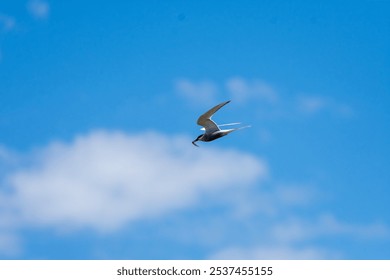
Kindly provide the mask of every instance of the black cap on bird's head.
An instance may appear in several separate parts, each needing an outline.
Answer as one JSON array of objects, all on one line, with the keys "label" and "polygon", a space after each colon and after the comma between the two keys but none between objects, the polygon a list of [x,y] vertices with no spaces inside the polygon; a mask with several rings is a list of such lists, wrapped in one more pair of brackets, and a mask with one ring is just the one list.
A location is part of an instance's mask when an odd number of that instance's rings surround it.
[{"label": "black cap on bird's head", "polygon": [[204,135],[202,134],[200,135],[193,141],[192,140],[192,144],[198,147],[200,147],[196,144],[194,143],[200,140],[199,139]]}]

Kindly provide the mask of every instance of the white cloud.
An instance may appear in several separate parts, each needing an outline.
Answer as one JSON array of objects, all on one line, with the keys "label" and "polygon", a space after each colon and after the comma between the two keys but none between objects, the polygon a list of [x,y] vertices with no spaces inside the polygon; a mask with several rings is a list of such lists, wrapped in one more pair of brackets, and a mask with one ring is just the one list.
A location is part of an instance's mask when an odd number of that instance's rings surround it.
[{"label": "white cloud", "polygon": [[10,16],[3,14],[0,13],[0,32],[8,32],[14,29],[16,24],[16,22],[14,18]]},{"label": "white cloud", "polygon": [[197,203],[201,195],[215,195],[224,190],[249,185],[267,175],[266,163],[258,158],[236,151],[204,148],[194,149],[189,138],[178,136],[167,136],[157,133],[146,133],[131,135],[120,132],[97,131],[89,134],[80,136],[70,143],[55,142],[34,152],[28,158],[30,165],[18,168],[4,178],[5,183],[10,191],[0,193],[0,200],[8,201],[7,211],[13,213],[18,221],[24,225],[51,226],[62,229],[92,228],[101,231],[113,231],[134,220],[162,215],[181,208],[189,207]]},{"label": "white cloud", "polygon": [[216,84],[212,82],[208,81],[194,82],[187,79],[179,79],[175,81],[175,88],[178,94],[193,103],[198,104],[198,103],[202,104],[213,104],[219,101],[217,97],[218,93],[218,88]]},{"label": "white cloud", "polygon": [[48,2],[43,0],[30,0],[27,5],[28,10],[33,17],[37,19],[45,19],[49,16],[50,10],[50,6]]},{"label": "white cloud", "polygon": [[[211,214],[204,218],[213,225],[204,229],[205,222],[199,222],[190,230],[191,226],[185,226],[179,234],[180,226],[173,225],[172,232],[178,242],[199,242],[201,238],[206,245],[217,244],[223,248],[210,256],[215,259],[330,259],[343,257],[338,248],[323,247],[320,240],[332,238],[348,238],[353,242],[390,238],[390,228],[382,223],[354,223],[342,221],[331,214],[323,214],[311,219],[308,215],[302,216],[296,208],[317,203],[318,193],[309,185],[279,185],[271,182],[271,188],[254,189],[250,187],[268,177],[267,164],[259,158],[237,151],[203,147],[196,150],[190,143],[191,139],[181,136],[169,136],[154,132],[135,134],[107,131],[96,131],[77,137],[69,142],[55,142],[26,154],[18,155],[0,146],[0,167],[8,164],[12,168],[5,168],[5,172],[0,172],[0,254],[7,256],[21,252],[19,229],[33,227],[46,227],[67,231],[89,228],[101,232],[112,232],[134,221],[156,218],[203,204],[206,198],[208,202],[216,200],[211,204],[228,208],[223,216]],[[230,234],[226,234],[232,227],[245,229],[244,235],[236,231]]]},{"label": "white cloud", "polygon": [[276,91],[272,86],[261,80],[257,79],[252,81],[239,77],[235,77],[227,80],[226,87],[232,99],[236,100],[239,102],[246,102],[253,99],[263,100],[271,103],[275,103],[278,99],[278,95]]}]

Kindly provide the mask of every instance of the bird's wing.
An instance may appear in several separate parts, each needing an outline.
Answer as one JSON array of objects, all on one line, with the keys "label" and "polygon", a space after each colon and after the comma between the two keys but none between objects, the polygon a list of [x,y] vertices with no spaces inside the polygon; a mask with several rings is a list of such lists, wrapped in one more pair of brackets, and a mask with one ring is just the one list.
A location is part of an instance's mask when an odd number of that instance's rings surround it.
[{"label": "bird's wing", "polygon": [[216,131],[219,131],[220,129],[216,123],[212,120],[211,119],[207,119],[201,122],[203,123],[201,124],[198,121],[198,124],[202,125],[204,127],[205,131],[205,133],[212,133]]},{"label": "bird's wing", "polygon": [[215,112],[216,112],[222,107],[230,102],[230,100],[219,104],[215,106],[205,113],[198,118],[197,123],[199,125],[200,125],[204,127],[206,131],[206,133],[209,133],[220,130],[219,129],[219,128],[215,122],[211,120],[211,118]]},{"label": "bird's wing", "polygon": [[[231,126],[240,124],[242,123],[237,122],[235,123],[221,124],[218,125],[219,128],[225,126]],[[201,128],[199,129],[201,130],[205,130],[205,128],[203,127]]]}]

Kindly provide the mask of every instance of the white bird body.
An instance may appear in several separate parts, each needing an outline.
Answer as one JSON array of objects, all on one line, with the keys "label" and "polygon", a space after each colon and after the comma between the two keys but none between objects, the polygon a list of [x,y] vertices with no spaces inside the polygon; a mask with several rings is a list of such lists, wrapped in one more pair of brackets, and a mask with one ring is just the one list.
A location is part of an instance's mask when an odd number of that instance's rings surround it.
[{"label": "white bird body", "polygon": [[[192,143],[196,146],[195,142],[200,141],[209,142],[224,136],[236,130],[248,127],[250,126],[247,126],[238,128],[226,129],[221,130],[219,127],[211,118],[219,109],[230,102],[230,100],[221,103],[215,106],[202,115],[198,118],[197,123],[199,125],[204,127],[200,129],[205,131],[204,134],[198,136]],[[240,124],[241,123],[229,123],[231,124],[225,124],[219,126],[224,126]]]}]

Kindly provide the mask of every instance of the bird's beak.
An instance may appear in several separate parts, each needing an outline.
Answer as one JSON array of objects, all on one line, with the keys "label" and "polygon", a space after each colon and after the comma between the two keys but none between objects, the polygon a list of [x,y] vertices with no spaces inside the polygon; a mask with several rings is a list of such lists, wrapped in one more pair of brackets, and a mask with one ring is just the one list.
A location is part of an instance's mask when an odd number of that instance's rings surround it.
[{"label": "bird's beak", "polygon": [[194,142],[197,142],[197,140],[193,140],[195,141],[192,141],[192,144],[197,147],[200,147]]}]

